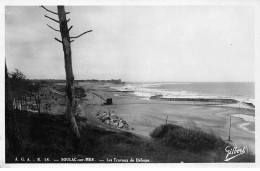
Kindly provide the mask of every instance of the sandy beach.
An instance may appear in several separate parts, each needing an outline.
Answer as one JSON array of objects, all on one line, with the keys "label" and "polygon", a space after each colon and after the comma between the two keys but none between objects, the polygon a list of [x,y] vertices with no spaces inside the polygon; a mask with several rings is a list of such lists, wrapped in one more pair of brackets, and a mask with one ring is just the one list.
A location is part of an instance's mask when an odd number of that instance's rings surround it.
[{"label": "sandy beach", "polygon": [[[239,146],[247,146],[250,151],[254,152],[255,146],[255,134],[254,109],[250,110],[242,107],[239,108],[235,106],[223,105],[214,106],[214,105],[207,103],[195,102],[178,102],[142,99],[143,98],[135,96],[130,92],[122,92],[109,88],[115,86],[110,84],[92,83],[82,83],[84,82],[78,84],[85,89],[87,96],[83,98],[80,107],[82,111],[81,115],[87,117],[91,122],[107,128],[116,130],[120,128],[112,127],[100,122],[96,117],[97,112],[100,111],[112,112],[112,111],[129,123],[133,129],[129,131],[142,136],[148,137],[155,127],[165,123],[167,117],[167,123],[172,123],[180,125],[187,128],[196,129],[201,129],[208,132],[213,132],[227,141],[229,134],[230,116],[231,118],[231,139],[233,144]],[[113,98],[113,105],[100,105],[106,102],[92,93],[94,92],[104,98]]]}]

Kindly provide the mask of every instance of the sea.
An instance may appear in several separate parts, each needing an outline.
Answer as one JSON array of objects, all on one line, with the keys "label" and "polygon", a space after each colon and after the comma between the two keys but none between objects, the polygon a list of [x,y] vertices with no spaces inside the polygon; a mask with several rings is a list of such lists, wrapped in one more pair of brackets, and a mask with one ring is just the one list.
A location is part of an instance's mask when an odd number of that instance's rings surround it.
[{"label": "sea", "polygon": [[254,104],[255,98],[255,82],[153,82],[151,83],[126,83],[125,85],[117,87],[112,88],[122,91],[133,91],[133,94],[142,98],[148,100],[153,96],[158,95],[162,96],[164,98],[232,98],[241,101],[245,101],[250,102]]}]

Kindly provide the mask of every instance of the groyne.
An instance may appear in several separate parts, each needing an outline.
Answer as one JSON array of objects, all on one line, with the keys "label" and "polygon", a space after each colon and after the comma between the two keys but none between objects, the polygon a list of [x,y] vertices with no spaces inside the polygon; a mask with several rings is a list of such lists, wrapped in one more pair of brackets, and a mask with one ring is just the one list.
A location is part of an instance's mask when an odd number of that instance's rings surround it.
[{"label": "groyne", "polygon": [[240,102],[236,100],[231,98],[182,98],[184,97],[178,98],[165,98],[158,96],[153,96],[149,98],[151,99],[155,99],[169,101],[187,101],[202,102],[209,102],[222,103],[233,104],[231,103],[236,103]]}]

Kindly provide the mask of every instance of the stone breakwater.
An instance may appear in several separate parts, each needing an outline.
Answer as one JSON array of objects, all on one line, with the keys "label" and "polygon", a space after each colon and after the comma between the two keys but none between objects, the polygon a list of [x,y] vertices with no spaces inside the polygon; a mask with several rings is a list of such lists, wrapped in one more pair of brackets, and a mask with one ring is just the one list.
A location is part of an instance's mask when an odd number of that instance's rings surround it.
[{"label": "stone breakwater", "polygon": [[129,123],[128,123],[122,118],[118,116],[113,112],[112,113],[104,111],[98,111],[96,115],[99,120],[104,123],[108,125],[109,125],[117,127],[121,129],[128,130],[132,129],[133,131],[133,129],[130,125]]},{"label": "stone breakwater", "polygon": [[187,98],[183,97],[175,98],[163,98],[162,95],[157,95],[155,96],[151,96],[150,99],[156,99],[168,101],[190,101],[205,102],[215,102],[231,104],[233,103],[237,103],[239,102],[235,99],[229,98]]}]

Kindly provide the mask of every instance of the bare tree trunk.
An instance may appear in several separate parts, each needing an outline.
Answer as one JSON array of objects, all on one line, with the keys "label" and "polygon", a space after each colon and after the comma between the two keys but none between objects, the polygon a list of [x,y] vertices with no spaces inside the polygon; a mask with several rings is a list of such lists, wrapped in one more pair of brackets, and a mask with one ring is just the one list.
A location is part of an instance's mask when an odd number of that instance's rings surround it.
[{"label": "bare tree trunk", "polygon": [[66,78],[66,114],[65,112],[66,118],[70,121],[72,128],[73,132],[76,134],[77,138],[80,138],[80,136],[77,124],[75,118],[75,111],[76,113],[75,105],[75,101],[74,82],[74,78],[72,66],[71,49],[71,45],[68,27],[67,24],[66,14],[64,6],[58,6],[58,15],[59,19],[60,29],[62,40],[64,55],[65,64]]},{"label": "bare tree trunk", "polygon": [[[41,100],[39,96],[39,92],[38,94],[35,94],[35,100],[37,109],[39,114],[40,114],[41,102]],[[37,98],[37,96],[38,96],[38,97]]]},{"label": "bare tree trunk", "polygon": [[26,109],[26,112],[28,108],[27,97],[27,92],[25,95],[25,99]]},{"label": "bare tree trunk", "polygon": [[18,132],[18,128],[16,123],[15,112],[13,106],[13,100],[12,100],[10,87],[8,77],[6,63],[5,66],[5,118],[6,136],[6,149],[10,151],[9,152],[17,153],[20,148],[20,141]]}]

